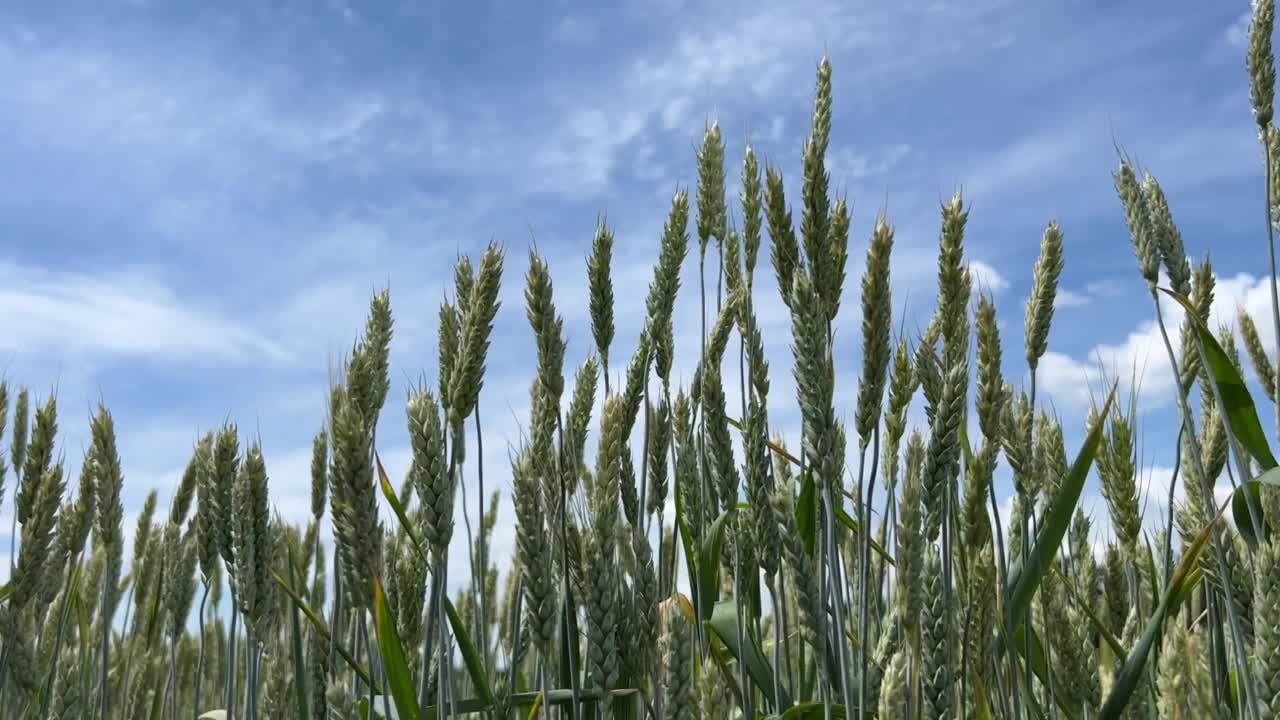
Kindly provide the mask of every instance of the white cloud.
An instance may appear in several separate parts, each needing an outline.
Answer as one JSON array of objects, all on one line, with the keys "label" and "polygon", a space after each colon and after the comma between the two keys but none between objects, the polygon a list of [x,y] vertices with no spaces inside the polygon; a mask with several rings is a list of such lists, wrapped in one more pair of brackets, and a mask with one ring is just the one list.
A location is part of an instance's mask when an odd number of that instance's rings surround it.
[{"label": "white cloud", "polygon": [[1055,300],[1054,307],[1057,309],[1077,307],[1087,305],[1092,300],[1089,295],[1075,292],[1065,288],[1059,288]]},{"label": "white cloud", "polygon": [[841,183],[856,183],[867,179],[883,177],[889,173],[911,154],[912,148],[909,144],[898,143],[868,150],[861,150],[846,146],[829,150],[826,164],[830,176]]},{"label": "white cloud", "polygon": [[1252,11],[1244,11],[1224,32],[1224,37],[1227,43],[1233,48],[1242,49],[1247,45],[1252,16]]},{"label": "white cloud", "polygon": [[290,361],[290,354],[284,347],[223,314],[187,303],[165,284],[143,273],[130,271],[92,274],[47,271],[37,268],[7,263],[0,265],[0,313],[6,317],[6,331],[0,335],[0,348],[29,356],[102,355],[137,358],[179,360],[200,364],[212,362],[246,362],[276,365]]},{"label": "white cloud", "polygon": [[[1145,319],[1120,342],[1100,343],[1078,358],[1050,350],[1041,362],[1037,382],[1059,403],[1075,409],[1086,407],[1093,400],[1100,400],[1112,380],[1119,380],[1122,395],[1137,387],[1139,408],[1150,409],[1169,406],[1174,402],[1174,377],[1159,327],[1154,319]],[[1208,326],[1215,331],[1222,326],[1236,327],[1237,308],[1246,309],[1254,318],[1264,345],[1273,353],[1275,346],[1271,314],[1269,278],[1259,278],[1244,272],[1218,280]],[[1180,358],[1181,350],[1179,332],[1184,312],[1175,302],[1161,295],[1161,307],[1175,355]]]},{"label": "white cloud", "polygon": [[996,269],[986,262],[976,260],[969,262],[969,269],[972,281],[973,291],[996,294],[1007,288],[1010,283]]}]

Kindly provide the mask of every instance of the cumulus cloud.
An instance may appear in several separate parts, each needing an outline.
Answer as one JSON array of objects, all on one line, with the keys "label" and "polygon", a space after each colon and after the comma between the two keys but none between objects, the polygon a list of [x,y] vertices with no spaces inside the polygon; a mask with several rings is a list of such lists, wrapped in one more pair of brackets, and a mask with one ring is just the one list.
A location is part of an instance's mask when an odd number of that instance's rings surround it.
[{"label": "cumulus cloud", "polygon": [[979,260],[969,262],[969,269],[974,291],[995,294],[1007,288],[1010,283],[994,267],[987,263]]},{"label": "cumulus cloud", "polygon": [[[1140,407],[1149,409],[1171,406],[1174,402],[1174,377],[1159,326],[1154,319],[1145,319],[1118,341],[1099,343],[1083,355],[1073,356],[1050,350],[1041,363],[1038,378],[1039,383],[1058,403],[1077,410],[1085,407],[1102,393],[1112,380],[1119,380],[1122,394],[1136,389]],[[1264,345],[1274,354],[1275,343],[1273,325],[1268,321],[1271,311],[1269,279],[1244,273],[1218,279],[1209,321],[1209,328],[1236,327],[1237,312],[1242,309],[1254,316]],[[1179,334],[1184,314],[1180,305],[1162,295],[1161,308],[1175,355],[1182,355]]]}]

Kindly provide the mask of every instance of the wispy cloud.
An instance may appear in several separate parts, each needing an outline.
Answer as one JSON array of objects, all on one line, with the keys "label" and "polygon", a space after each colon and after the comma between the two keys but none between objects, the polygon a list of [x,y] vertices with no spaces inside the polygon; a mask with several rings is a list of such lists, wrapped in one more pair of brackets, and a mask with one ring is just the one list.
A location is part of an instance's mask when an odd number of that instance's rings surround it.
[{"label": "wispy cloud", "polygon": [[78,274],[6,263],[0,265],[0,313],[6,317],[5,330],[0,336],[0,350],[27,356],[60,357],[72,360],[103,355],[135,360],[179,362],[196,367],[213,363],[284,365],[293,358],[287,348],[220,312],[194,305],[144,272],[114,271],[109,274]]}]

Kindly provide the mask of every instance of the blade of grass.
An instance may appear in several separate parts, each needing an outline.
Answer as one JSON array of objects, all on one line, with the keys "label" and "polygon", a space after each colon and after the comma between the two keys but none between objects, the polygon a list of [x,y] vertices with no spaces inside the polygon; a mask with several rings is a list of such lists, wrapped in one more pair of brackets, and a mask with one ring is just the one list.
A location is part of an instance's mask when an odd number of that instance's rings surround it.
[{"label": "blade of grass", "polygon": [[1203,346],[1210,376],[1221,394],[1222,408],[1226,415],[1232,435],[1266,471],[1277,467],[1277,462],[1268,445],[1264,431],[1258,417],[1256,407],[1244,381],[1236,370],[1234,365],[1213,334],[1202,321],[1191,302],[1178,293],[1161,287],[1161,291],[1175,300],[1187,311],[1187,316],[1193,320]]},{"label": "blade of grass", "polygon": [[425,557],[426,553],[422,542],[418,537],[413,525],[408,519],[403,507],[390,481],[378,455],[375,450],[375,459],[381,492],[420,556]]},{"label": "blade of grass", "polygon": [[465,624],[452,603],[447,596],[442,596],[444,607],[454,634],[454,639],[462,655],[472,681],[482,700],[491,705],[494,701],[489,680],[485,671],[483,661],[468,633]]},{"label": "blade of grass", "polygon": [[[753,637],[744,638],[745,649],[739,647],[737,640],[735,609],[731,599],[716,604],[710,619],[705,622],[705,626],[724,646],[736,661],[745,664],[746,669],[752,680],[761,691],[767,694],[773,692],[773,670],[767,658]],[[779,688],[780,704],[784,706],[790,706],[791,701],[784,689]]]},{"label": "blade of grass", "polygon": [[[273,579],[282,589],[294,605],[309,619],[316,630],[326,642],[330,641],[331,635],[326,624],[292,588],[275,571],[271,571]],[[333,644],[335,648],[351,670],[355,673],[364,684],[373,686],[375,691],[380,691],[378,684],[373,682],[368,673],[352,656],[342,642]]]},{"label": "blade of grass", "polygon": [[816,486],[812,473],[805,472],[802,477],[800,494],[797,501],[795,510],[796,514],[797,530],[801,533],[807,553],[812,557],[816,540],[817,508]]},{"label": "blade of grass", "polygon": [[1249,508],[1250,499],[1245,494],[1251,495],[1256,507],[1261,507],[1261,488],[1263,484],[1280,487],[1280,468],[1272,468],[1253,480],[1242,484],[1232,496],[1232,515],[1237,529],[1252,546],[1260,540],[1269,536],[1268,528],[1265,518],[1261,532],[1254,526]]},{"label": "blade of grass", "polygon": [[[1035,592],[1057,552],[1070,524],[1101,438],[1104,423],[1100,420],[1095,423],[1043,518],[1033,548],[1009,570],[1007,599],[1004,609],[1006,627],[1015,627],[1025,616]],[[1114,384],[1098,417],[1106,418],[1117,393]]]},{"label": "blade of grass", "polygon": [[[837,508],[837,519],[855,535],[859,533],[859,527],[857,521],[849,515],[843,508]],[[894,560],[880,544],[872,538],[868,538],[871,549],[875,551],[881,558],[891,566],[896,567]]]},{"label": "blade of grass", "polygon": [[706,537],[699,552],[697,573],[701,618],[704,621],[711,619],[720,584],[720,567],[725,527],[731,511],[724,511],[708,529]]},{"label": "blade of grass", "polygon": [[396,621],[387,603],[382,584],[376,570],[370,567],[374,585],[375,623],[377,638],[388,685],[400,720],[417,720],[418,716],[417,698],[413,681],[410,675],[397,629]]}]

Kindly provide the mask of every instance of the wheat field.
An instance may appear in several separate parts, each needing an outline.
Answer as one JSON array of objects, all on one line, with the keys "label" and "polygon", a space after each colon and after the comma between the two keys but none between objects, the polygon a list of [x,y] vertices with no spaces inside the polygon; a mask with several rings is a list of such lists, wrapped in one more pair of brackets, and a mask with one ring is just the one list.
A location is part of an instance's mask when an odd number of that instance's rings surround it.
[{"label": "wheat field", "polygon": [[[1112,383],[1084,417],[1062,417],[1037,396],[1037,367],[1046,356],[1068,241],[1057,221],[1046,221],[1024,307],[1001,309],[975,281],[965,249],[969,204],[960,192],[939,205],[935,304],[928,326],[912,332],[894,320],[894,224],[882,209],[864,246],[850,236],[850,202],[832,193],[827,161],[835,70],[825,57],[818,63],[811,125],[789,200],[780,170],[751,150],[728,166],[720,125],[709,125],[696,153],[695,182],[674,194],[660,232],[634,353],[614,356],[616,303],[635,303],[640,288],[613,288],[613,232],[601,221],[587,255],[591,352],[571,359],[549,264],[534,248],[520,256],[497,242],[454,265],[451,295],[439,306],[438,376],[393,394],[388,359],[396,328],[390,290],[379,291],[318,416],[311,466],[310,521],[291,525],[276,509],[261,441],[228,418],[199,438],[168,508],[153,489],[137,515],[127,559],[122,498],[127,469],[109,407],[97,406],[79,478],[67,478],[60,455],[58,399],[0,383],[0,502],[13,503],[9,582],[0,587],[0,719],[83,720],[446,718],[604,720],[754,718],[1176,719],[1280,717],[1280,536],[1280,472],[1272,447],[1280,432],[1280,370],[1256,323],[1279,323],[1273,234],[1280,225],[1280,130],[1274,123],[1274,0],[1255,0],[1245,59],[1268,207],[1267,237],[1273,318],[1239,313],[1235,327],[1208,327],[1216,280],[1207,247],[1186,247],[1160,182],[1119,147],[1111,182],[1137,264],[1174,378],[1179,422],[1167,526],[1148,534],[1140,507],[1138,406]],[[509,485],[485,496],[479,410],[489,354],[536,353],[521,437],[509,438]],[[771,376],[754,288],[757,271],[774,275],[789,326],[796,397],[770,398]],[[505,284],[520,283],[535,347],[490,347]],[[834,333],[839,321],[861,334],[861,362],[848,406],[837,401]],[[412,450],[408,467],[384,466],[376,431],[391,422],[407,427]],[[1079,500],[1091,477],[1099,483],[1112,529],[1104,548]],[[770,403],[794,403],[802,420],[799,446],[788,447],[767,416]],[[480,471],[480,516],[455,527],[462,472]],[[677,348],[672,315],[701,312],[699,344]],[[493,532],[499,524],[515,527],[515,555],[493,557]],[[449,556],[465,557],[462,590],[450,598]],[[1024,343],[1008,347],[1000,331],[1022,311]],[[1003,470],[1013,477],[1012,505],[997,501],[994,478]],[[697,359],[689,383],[672,379],[677,355]],[[866,255],[857,288],[847,288],[850,253]],[[726,196],[727,166],[742,174],[740,196]],[[681,269],[696,261],[700,287],[682,287]],[[1162,308],[1172,300],[1186,313],[1167,326]],[[1027,362],[1017,378],[1003,374],[1007,356]],[[499,494],[509,492],[512,517],[499,517]]]}]

